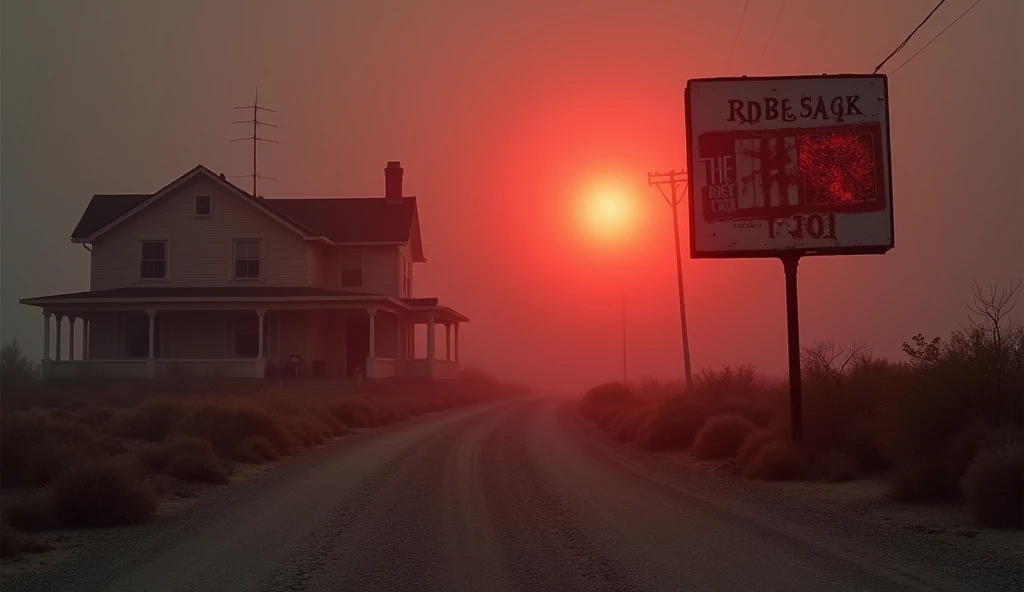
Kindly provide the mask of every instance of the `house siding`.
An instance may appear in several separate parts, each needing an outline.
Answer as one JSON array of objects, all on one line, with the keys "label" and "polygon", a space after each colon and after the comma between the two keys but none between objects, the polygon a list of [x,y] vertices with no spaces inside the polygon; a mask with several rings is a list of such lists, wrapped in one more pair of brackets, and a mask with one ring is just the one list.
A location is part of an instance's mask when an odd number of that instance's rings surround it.
[{"label": "house siding", "polygon": [[[303,238],[211,179],[200,177],[192,180],[134,215],[98,238],[92,245],[91,290],[99,290],[142,285],[197,286],[249,285],[255,284],[292,286],[310,285],[310,246]],[[262,270],[260,281],[232,279],[233,238],[262,238]],[[169,242],[168,280],[140,280],[140,259],[139,240],[144,238],[165,239]],[[212,217],[193,216],[193,199],[195,195],[211,195],[213,199]]]},{"label": "house siding", "polygon": [[[323,274],[325,288],[354,291],[400,297],[400,273],[399,246],[387,245],[385,246],[350,247],[334,247],[325,259],[326,269]],[[363,285],[359,287],[342,287],[341,282],[341,269],[343,258],[353,253],[360,253],[362,260],[362,272]]]}]

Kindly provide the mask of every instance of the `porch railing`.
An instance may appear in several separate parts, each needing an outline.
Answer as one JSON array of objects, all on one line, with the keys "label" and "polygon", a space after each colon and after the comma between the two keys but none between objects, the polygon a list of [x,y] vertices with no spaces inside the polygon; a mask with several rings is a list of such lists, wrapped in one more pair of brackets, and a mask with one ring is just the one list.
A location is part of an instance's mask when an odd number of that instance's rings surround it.
[{"label": "porch railing", "polygon": [[114,359],[112,360],[49,360],[43,362],[43,372],[46,376],[56,378],[95,377],[144,377],[148,376],[146,359]]},{"label": "porch railing", "polygon": [[255,359],[156,359],[156,365],[155,372],[157,377],[169,376],[178,373],[199,376],[218,376],[236,378],[252,378],[256,376]]}]

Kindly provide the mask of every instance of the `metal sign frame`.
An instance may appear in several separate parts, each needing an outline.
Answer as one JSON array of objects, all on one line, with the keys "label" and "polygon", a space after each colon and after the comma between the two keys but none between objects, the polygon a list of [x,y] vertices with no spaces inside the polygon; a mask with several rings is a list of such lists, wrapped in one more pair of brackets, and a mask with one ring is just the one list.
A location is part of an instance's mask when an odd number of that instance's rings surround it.
[{"label": "metal sign frame", "polygon": [[[889,206],[890,240],[888,245],[823,247],[813,248],[793,248],[727,251],[698,251],[696,244],[696,219],[694,214],[695,184],[691,181],[688,185],[688,203],[690,251],[690,258],[778,258],[784,254],[794,255],[798,257],[809,256],[883,254],[895,246],[894,217],[895,212],[892,185],[890,122],[887,77],[881,74],[839,74],[835,75],[810,75],[755,77],[733,77],[701,78],[688,80],[684,95],[685,107],[685,121],[687,133],[686,154],[688,170],[693,171],[697,169],[693,160],[694,150],[689,132],[692,120],[690,90],[693,83],[716,82],[774,81],[837,79],[874,79],[881,80],[885,101],[883,138],[886,146],[885,169],[888,173],[883,181],[888,191]],[[830,127],[821,127],[826,130]]]}]

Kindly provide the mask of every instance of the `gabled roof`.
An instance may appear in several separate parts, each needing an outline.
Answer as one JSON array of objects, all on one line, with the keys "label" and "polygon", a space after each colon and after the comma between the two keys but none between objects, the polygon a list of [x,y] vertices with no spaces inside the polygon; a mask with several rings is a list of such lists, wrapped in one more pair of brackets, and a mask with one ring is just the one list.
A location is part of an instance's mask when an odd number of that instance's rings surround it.
[{"label": "gabled roof", "polygon": [[260,199],[261,203],[282,215],[339,244],[352,243],[412,243],[415,261],[424,262],[421,238],[419,234],[417,203],[415,197],[404,197],[400,203],[388,203],[383,197],[367,197],[363,198],[288,198]]},{"label": "gabled roof", "polygon": [[377,243],[412,244],[414,261],[425,262],[419,229],[416,197],[406,197],[399,203],[389,203],[382,197],[364,198],[272,199],[254,198],[222,177],[200,165],[153,194],[98,194],[93,196],[72,234],[72,242],[91,242],[104,233],[148,206],[195,176],[204,175],[221,184],[228,190],[306,239],[323,241],[329,244],[372,244]]}]

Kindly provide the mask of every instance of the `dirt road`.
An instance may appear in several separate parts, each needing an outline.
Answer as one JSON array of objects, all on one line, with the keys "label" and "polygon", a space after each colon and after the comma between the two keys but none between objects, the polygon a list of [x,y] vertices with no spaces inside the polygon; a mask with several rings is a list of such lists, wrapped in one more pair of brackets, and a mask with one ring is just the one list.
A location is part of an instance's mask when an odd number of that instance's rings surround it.
[{"label": "dirt road", "polygon": [[598,438],[564,400],[533,398],[496,403],[435,416],[357,436],[298,458],[252,481],[220,490],[187,511],[147,526],[124,530],[80,558],[3,582],[4,590],[369,590],[673,590],[799,591],[808,590],[1020,590],[1024,567],[955,536],[928,536],[840,514],[821,502],[802,504],[752,493],[752,488],[659,469],[656,459]]}]

